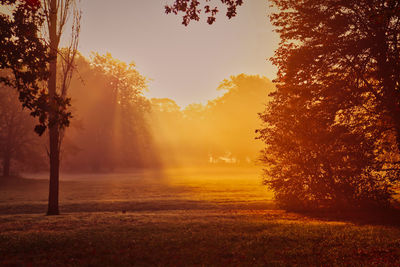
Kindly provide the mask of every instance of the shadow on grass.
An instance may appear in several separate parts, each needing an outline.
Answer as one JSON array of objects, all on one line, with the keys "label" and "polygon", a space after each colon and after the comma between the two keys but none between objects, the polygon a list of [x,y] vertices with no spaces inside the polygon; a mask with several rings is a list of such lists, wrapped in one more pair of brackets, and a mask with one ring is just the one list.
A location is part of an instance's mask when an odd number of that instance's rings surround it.
[{"label": "shadow on grass", "polygon": [[[61,213],[88,212],[114,212],[118,213],[150,211],[165,211],[169,210],[173,211],[182,210],[222,210],[226,211],[233,210],[268,210],[274,208],[274,203],[268,203],[263,204],[257,203],[248,203],[244,204],[240,203],[223,204],[210,201],[172,199],[170,200],[138,201],[98,201],[82,202],[61,204],[60,207]],[[17,204],[0,204],[0,215],[25,214],[38,214],[45,213],[47,207],[46,203],[22,203]]]},{"label": "shadow on grass", "polygon": [[384,209],[358,210],[351,210],[339,211],[335,210],[317,211],[307,211],[295,212],[304,216],[323,221],[339,221],[352,223],[358,225],[374,225],[389,226],[393,227],[400,228],[400,208],[388,208]]},{"label": "shadow on grass", "polygon": [[[202,199],[189,188],[178,186],[168,186],[161,183],[156,184],[136,181],[132,184],[119,184],[115,196],[111,187],[115,185],[111,182],[86,181],[82,182],[76,181],[61,181],[61,186],[64,190],[60,192],[60,209],[61,213],[91,212],[107,212],[124,213],[129,212],[181,210],[219,210],[227,212],[230,210],[262,210],[274,209],[274,203],[271,201],[263,201],[259,199],[237,199],[232,195],[226,196],[221,189],[221,195],[213,195],[208,199]],[[45,214],[47,207],[47,200],[48,180],[28,179],[16,177],[0,180],[0,215],[29,214]],[[207,192],[204,192],[202,196],[207,196]],[[119,192],[124,190],[129,192],[122,192]],[[125,186],[129,187],[129,189],[123,187]]]}]

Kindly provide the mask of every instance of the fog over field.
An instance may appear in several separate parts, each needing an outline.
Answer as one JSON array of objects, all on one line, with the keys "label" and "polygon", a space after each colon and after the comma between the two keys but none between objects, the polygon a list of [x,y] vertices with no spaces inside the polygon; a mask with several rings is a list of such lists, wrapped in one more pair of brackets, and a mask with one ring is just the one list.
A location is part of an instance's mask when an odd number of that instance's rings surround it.
[{"label": "fog over field", "polygon": [[151,0],[84,0],[0,0],[0,266],[348,266],[400,266],[400,1],[396,0]]}]

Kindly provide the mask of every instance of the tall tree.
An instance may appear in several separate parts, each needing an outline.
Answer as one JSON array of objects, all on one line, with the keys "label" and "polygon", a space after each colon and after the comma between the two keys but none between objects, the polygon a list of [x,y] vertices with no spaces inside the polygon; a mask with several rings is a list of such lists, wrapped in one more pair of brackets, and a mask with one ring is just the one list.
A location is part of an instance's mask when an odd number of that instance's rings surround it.
[{"label": "tall tree", "polygon": [[399,179],[398,170],[400,139],[400,49],[399,45],[400,31],[400,2],[392,0],[363,0],[359,1],[309,0],[294,1],[288,0],[271,0],[279,11],[271,16],[271,20],[281,37],[281,43],[272,60],[278,67],[277,90],[273,95],[273,101],[262,116],[266,127],[260,130],[260,136],[267,145],[262,159],[266,164],[265,181],[276,193],[277,200],[285,206],[305,205],[322,206],[339,204],[358,206],[368,203],[387,204],[394,192],[392,188]]},{"label": "tall tree", "polygon": [[[48,118],[49,140],[50,176],[48,210],[47,215],[55,215],[59,214],[58,196],[59,192],[60,147],[61,145],[60,133],[65,127],[69,125],[70,112],[66,112],[67,116],[63,117],[59,115],[65,113],[66,108],[69,104],[69,99],[66,92],[68,87],[68,82],[72,77],[73,67],[73,63],[76,53],[78,41],[80,25],[80,12],[76,9],[75,0],[44,0],[43,5],[47,23],[49,54],[50,58],[49,67],[48,92],[48,101],[49,107]],[[57,89],[57,70],[59,47],[60,42],[67,19],[72,11],[73,17],[72,36],[69,47],[66,51],[66,57],[61,58],[66,61],[63,65],[63,74],[61,86]]]},{"label": "tall tree", "polygon": [[[143,152],[147,150],[147,154],[151,154],[151,141],[145,117],[150,108],[150,102],[143,96],[143,92],[147,89],[147,79],[138,72],[134,63],[127,64],[119,60],[112,57],[109,53],[102,55],[95,53],[92,59],[93,72],[97,77],[97,81],[101,81],[102,84],[96,90],[100,96],[98,100],[102,103],[102,109],[94,108],[92,112],[96,112],[88,124],[91,125],[90,129],[98,141],[97,148],[103,150],[102,156],[106,161],[103,167],[126,167],[124,168],[144,166],[146,160]],[[100,155],[92,157],[94,161],[98,160]]]},{"label": "tall tree", "polygon": [[[1,64],[1,69],[11,69],[14,75],[11,79],[7,77],[2,77],[1,81],[18,89],[23,106],[32,110],[32,115],[40,118],[35,130],[40,136],[48,127],[49,138],[50,177],[48,215],[54,215],[59,214],[58,199],[59,182],[60,132],[69,125],[71,114],[67,108],[70,104],[70,100],[67,96],[67,88],[73,72],[73,63],[77,46],[79,33],[80,13],[75,4],[75,0],[32,0],[28,1],[8,0],[2,0],[2,4],[9,6],[12,11],[11,17],[6,14],[1,14],[2,41],[0,45],[2,57]],[[71,13],[73,17],[72,28],[72,34],[70,44],[65,53],[60,53],[59,46],[67,20]],[[57,86],[57,68],[59,55],[64,62],[61,74],[60,86]],[[47,89],[43,85],[43,81],[47,81]],[[42,28],[44,23],[47,27]],[[47,30],[47,33],[42,32]]]}]

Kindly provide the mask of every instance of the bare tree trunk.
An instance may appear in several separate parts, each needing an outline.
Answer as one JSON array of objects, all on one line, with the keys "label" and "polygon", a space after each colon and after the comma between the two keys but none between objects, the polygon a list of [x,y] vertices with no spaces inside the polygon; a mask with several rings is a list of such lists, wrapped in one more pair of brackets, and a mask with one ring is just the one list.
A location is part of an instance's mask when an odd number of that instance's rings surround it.
[{"label": "bare tree trunk", "polygon": [[50,176],[49,191],[48,210],[47,215],[59,215],[59,204],[58,206],[59,200],[59,143],[58,145],[59,136],[58,125],[54,125],[49,129],[50,141]]},{"label": "bare tree trunk", "polygon": [[51,58],[50,65],[50,75],[48,83],[49,101],[50,108],[49,115],[49,124],[50,162],[50,176],[49,191],[48,210],[47,215],[58,215],[59,213],[59,157],[59,124],[57,116],[57,108],[58,110],[56,99],[57,65],[57,51],[58,47],[57,28],[57,0],[51,0],[50,4],[49,21],[50,25],[49,29],[50,45],[50,54]]}]

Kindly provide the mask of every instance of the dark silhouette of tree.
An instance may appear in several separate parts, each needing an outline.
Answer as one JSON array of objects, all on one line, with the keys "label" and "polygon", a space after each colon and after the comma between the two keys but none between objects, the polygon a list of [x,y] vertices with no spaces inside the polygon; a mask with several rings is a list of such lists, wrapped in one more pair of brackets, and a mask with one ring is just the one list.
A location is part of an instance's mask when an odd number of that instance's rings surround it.
[{"label": "dark silhouette of tree", "polygon": [[[182,12],[182,25],[188,26],[191,20],[199,21],[202,12],[207,15],[207,23],[211,25],[215,22],[216,18],[215,16],[219,11],[217,6],[210,6],[210,0],[205,0],[202,9],[199,0],[175,0],[172,5],[165,5],[165,12],[168,14],[173,13],[176,15]],[[243,0],[220,0],[221,3],[227,6],[227,10],[226,15],[229,19],[236,16],[237,12],[237,7],[243,5]]]},{"label": "dark silhouette of tree", "polygon": [[12,15],[0,14],[0,26],[1,30],[0,35],[0,68],[8,72],[2,72],[0,78],[0,82],[17,89],[19,93],[19,98],[23,106],[31,110],[31,115],[39,118],[39,123],[35,129],[39,134],[44,133],[42,129],[46,127],[46,110],[48,109],[47,100],[47,95],[40,87],[41,83],[47,80],[49,74],[46,67],[49,60],[47,47],[41,38],[39,33],[44,21],[44,16],[39,10],[36,5],[30,5],[25,2],[14,0],[1,0],[1,4],[5,7],[9,7],[12,11]]},{"label": "dark silhouette of tree", "polygon": [[[2,56],[1,61],[1,69],[11,69],[14,75],[11,79],[3,77],[1,81],[18,89],[23,106],[32,110],[32,115],[39,118],[39,123],[34,130],[41,136],[48,127],[49,131],[50,184],[49,189],[48,215],[59,215],[58,201],[61,134],[69,124],[71,114],[68,110],[71,101],[67,96],[67,88],[73,72],[73,63],[76,52],[79,33],[80,13],[75,4],[75,0],[33,0],[29,1],[1,0],[2,4],[8,6],[12,12],[12,16],[2,14],[0,24],[2,31],[0,47]],[[71,13],[73,18],[70,45],[62,54],[59,50],[59,45],[67,20]],[[57,86],[57,72],[59,54],[63,61],[61,74],[59,78],[61,86]],[[47,88],[43,85],[47,81]],[[47,31],[44,35],[42,30]]]},{"label": "dark silhouette of tree", "polygon": [[271,16],[271,20],[281,37],[281,44],[271,61],[278,66],[277,91],[272,94],[273,100],[261,117],[265,123],[265,128],[260,130],[260,138],[267,144],[262,159],[265,164],[265,183],[275,191],[278,202],[283,206],[289,208],[299,208],[335,206],[340,207],[357,207],[375,205],[388,205],[394,193],[393,187],[399,180],[400,115],[400,51],[399,47],[400,29],[400,2],[388,0],[337,1],[301,0],[303,1],[271,0],[279,11]]},{"label": "dark silhouette of tree", "polygon": [[[58,202],[59,184],[60,152],[61,140],[60,131],[64,131],[65,127],[69,126],[69,119],[72,114],[65,109],[69,106],[70,99],[67,96],[68,80],[72,79],[73,65],[76,52],[78,41],[80,25],[80,13],[76,8],[74,0],[45,0],[43,2],[44,12],[46,17],[48,34],[48,43],[50,60],[49,65],[48,93],[49,99],[48,121],[49,137],[50,178],[49,195],[48,210],[47,215],[59,215],[59,209]],[[72,32],[70,44],[62,59],[67,63],[63,65],[62,79],[61,86],[57,89],[57,68],[58,64],[59,45],[68,17],[72,13],[73,17]],[[66,116],[60,116],[60,114],[66,114]]]}]

